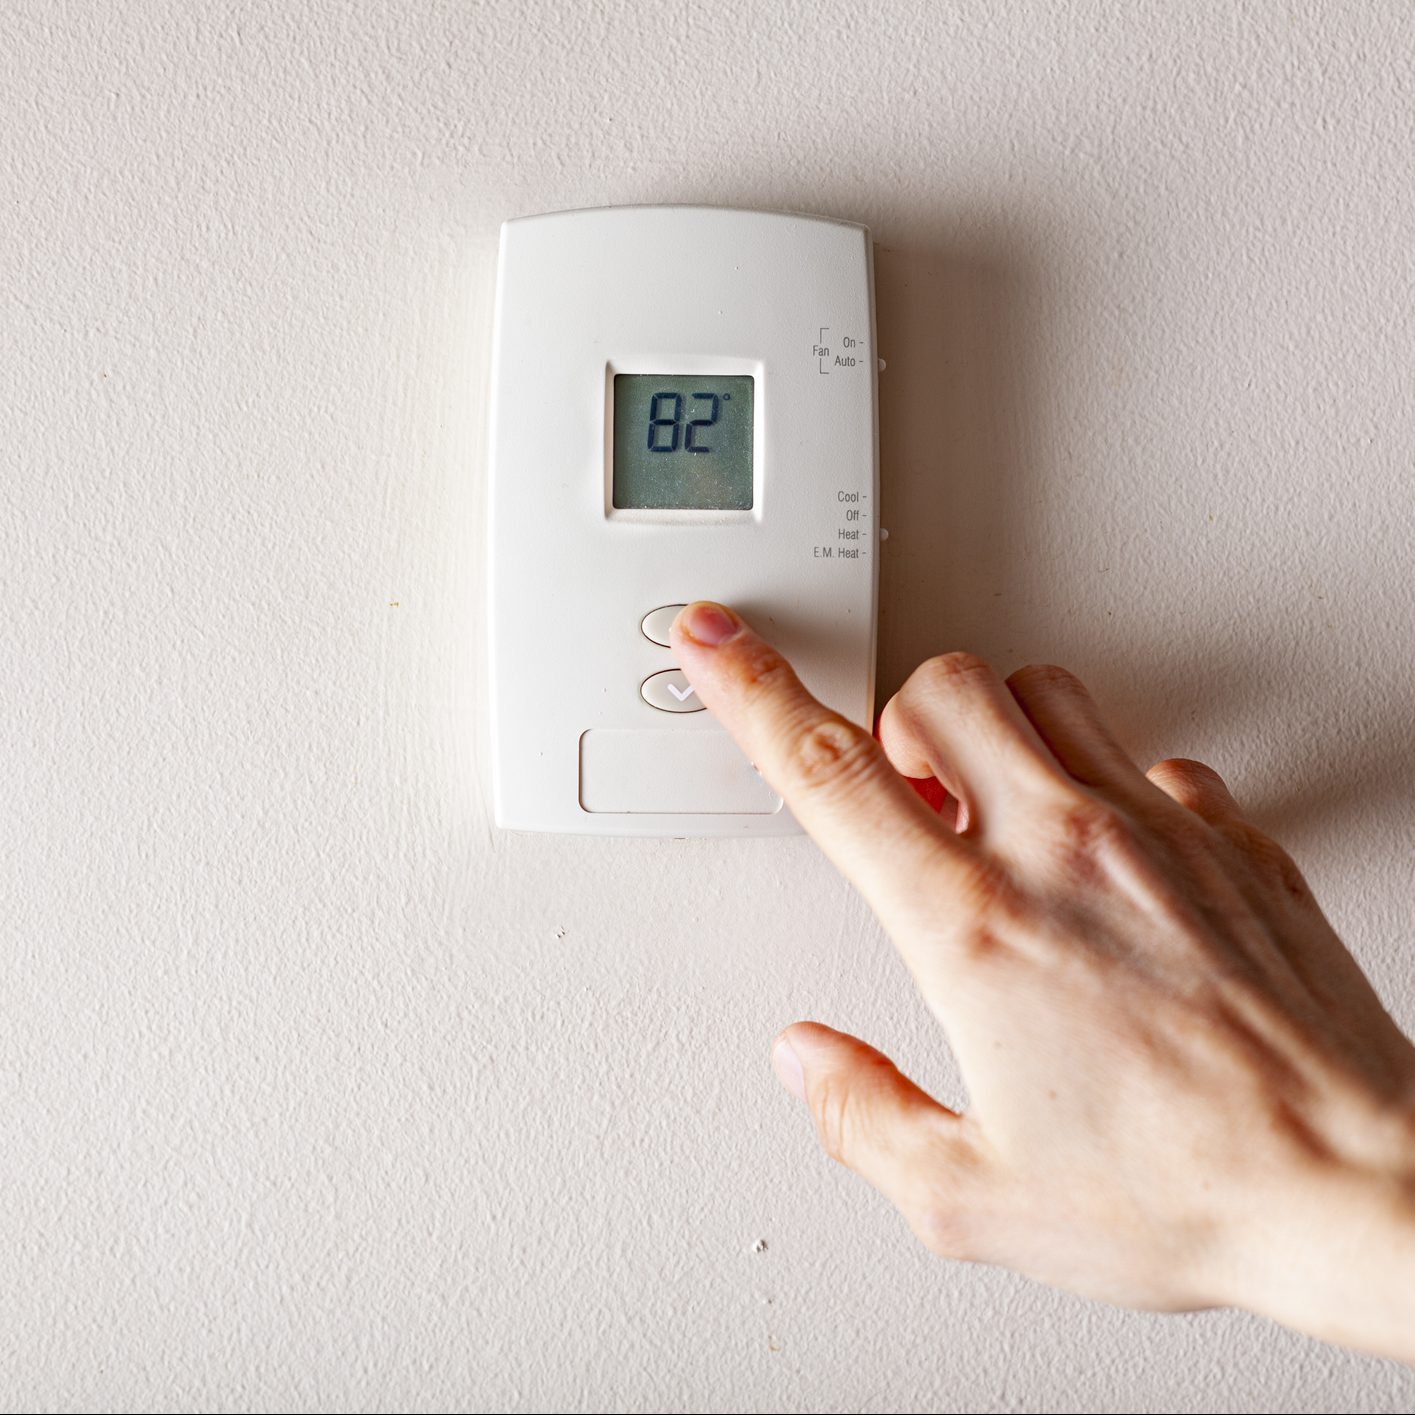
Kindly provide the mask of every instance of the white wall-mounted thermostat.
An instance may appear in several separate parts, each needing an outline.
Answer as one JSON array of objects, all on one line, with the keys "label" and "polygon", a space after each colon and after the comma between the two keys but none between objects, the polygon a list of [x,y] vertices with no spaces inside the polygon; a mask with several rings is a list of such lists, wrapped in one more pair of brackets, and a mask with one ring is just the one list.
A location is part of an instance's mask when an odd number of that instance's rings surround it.
[{"label": "white wall-mounted thermostat", "polygon": [[876,372],[871,243],[866,227],[831,220],[742,210],[684,207],[630,207],[557,213],[510,221],[502,227],[496,299],[490,430],[490,631],[494,810],[498,825],[512,829],[666,836],[784,834],[798,829],[790,813],[701,704],[668,647],[668,627],[681,604],[703,597],[731,603],[790,657],[806,685],[827,704],[867,728],[872,724],[877,566]]}]

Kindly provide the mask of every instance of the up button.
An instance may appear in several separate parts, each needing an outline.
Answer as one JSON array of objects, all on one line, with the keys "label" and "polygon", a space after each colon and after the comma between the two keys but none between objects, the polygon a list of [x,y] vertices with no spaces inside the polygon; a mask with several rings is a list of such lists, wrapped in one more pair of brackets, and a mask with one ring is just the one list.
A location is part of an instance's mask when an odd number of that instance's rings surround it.
[{"label": "up button", "polygon": [[666,647],[670,646],[670,629],[677,615],[686,605],[680,604],[670,604],[654,609],[645,615],[641,622],[641,631],[651,642]]}]

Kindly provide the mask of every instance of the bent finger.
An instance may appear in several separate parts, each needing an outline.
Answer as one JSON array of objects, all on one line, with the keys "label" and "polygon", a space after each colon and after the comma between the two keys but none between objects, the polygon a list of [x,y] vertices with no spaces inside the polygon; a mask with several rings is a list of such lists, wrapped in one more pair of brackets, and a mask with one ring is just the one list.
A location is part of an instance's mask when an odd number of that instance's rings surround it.
[{"label": "bent finger", "polygon": [[1155,763],[1145,774],[1149,781],[1179,804],[1213,825],[1225,825],[1244,820],[1242,810],[1220,775],[1205,763],[1189,759],[1171,758]]},{"label": "bent finger", "polygon": [[906,776],[933,775],[964,805],[970,831],[986,830],[1012,812],[1032,812],[1040,796],[1054,796],[1066,786],[1066,777],[1004,682],[987,662],[968,653],[949,653],[921,664],[886,706],[880,720],[880,740],[892,765]]},{"label": "bent finger", "polygon": [[1069,670],[1050,664],[1032,664],[1017,670],[1005,680],[1020,707],[1056,760],[1075,781],[1102,793],[1125,801],[1156,799],[1154,787],[1113,735],[1085,685]]}]

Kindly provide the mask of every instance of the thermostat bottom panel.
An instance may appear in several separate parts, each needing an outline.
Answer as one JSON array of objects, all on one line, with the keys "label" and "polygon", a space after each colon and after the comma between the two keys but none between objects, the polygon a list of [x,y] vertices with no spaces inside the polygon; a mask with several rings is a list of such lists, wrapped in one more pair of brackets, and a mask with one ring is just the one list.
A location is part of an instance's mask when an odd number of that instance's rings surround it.
[{"label": "thermostat bottom panel", "polygon": [[586,812],[600,814],[775,815],[784,804],[728,735],[723,732],[603,728],[586,731],[580,738],[580,805]]}]

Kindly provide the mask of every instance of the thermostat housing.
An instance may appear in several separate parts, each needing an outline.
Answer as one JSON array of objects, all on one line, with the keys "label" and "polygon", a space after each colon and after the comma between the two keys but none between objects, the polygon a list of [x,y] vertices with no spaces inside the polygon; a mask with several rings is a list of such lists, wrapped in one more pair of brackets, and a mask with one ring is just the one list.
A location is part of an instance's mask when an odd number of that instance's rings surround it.
[{"label": "thermostat housing", "polygon": [[502,227],[495,308],[490,428],[489,615],[493,798],[496,823],[511,829],[667,836],[781,834],[799,830],[790,813],[701,704],[666,644],[676,607],[702,597],[729,603],[783,650],[815,696],[866,728],[872,724],[878,548],[876,374],[871,242],[863,226],[814,217],[698,207],[628,207],[559,213],[512,220]]}]

